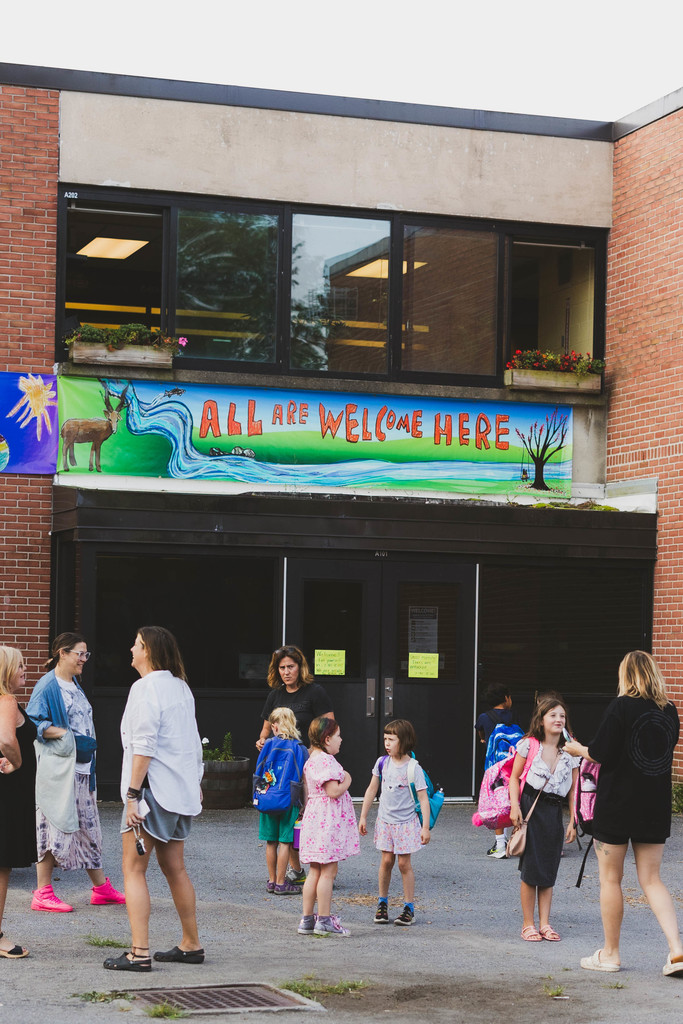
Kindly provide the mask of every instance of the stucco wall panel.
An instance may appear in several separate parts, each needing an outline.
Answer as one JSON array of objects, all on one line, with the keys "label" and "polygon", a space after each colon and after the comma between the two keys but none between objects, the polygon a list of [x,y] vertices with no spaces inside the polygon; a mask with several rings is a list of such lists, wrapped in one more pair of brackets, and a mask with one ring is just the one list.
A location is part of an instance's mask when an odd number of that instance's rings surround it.
[{"label": "stucco wall panel", "polygon": [[429,213],[609,227],[611,214],[612,146],[608,143],[480,131],[163,100],[63,92],[61,96],[60,177],[61,181],[287,201],[369,208],[385,207]]}]

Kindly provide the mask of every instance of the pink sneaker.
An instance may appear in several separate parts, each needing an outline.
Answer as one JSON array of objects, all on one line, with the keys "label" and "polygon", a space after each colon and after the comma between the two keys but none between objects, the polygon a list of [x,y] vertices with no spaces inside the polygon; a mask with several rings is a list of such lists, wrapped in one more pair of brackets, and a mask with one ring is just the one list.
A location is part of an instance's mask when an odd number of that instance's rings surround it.
[{"label": "pink sneaker", "polygon": [[114,888],[111,883],[108,877],[102,885],[92,888],[91,905],[118,904],[125,904],[126,900],[125,895]]},{"label": "pink sneaker", "polygon": [[73,912],[73,907],[60,899],[54,892],[51,884],[50,884],[34,891],[31,905],[31,909],[38,911],[61,912]]}]

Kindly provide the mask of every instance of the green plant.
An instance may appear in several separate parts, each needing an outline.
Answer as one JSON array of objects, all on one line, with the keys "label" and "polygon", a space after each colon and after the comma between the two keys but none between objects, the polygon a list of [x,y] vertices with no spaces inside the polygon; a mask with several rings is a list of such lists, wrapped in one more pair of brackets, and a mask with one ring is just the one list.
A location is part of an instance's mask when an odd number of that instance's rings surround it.
[{"label": "green plant", "polygon": [[101,992],[93,989],[93,991],[81,993],[74,993],[72,997],[80,999],[87,1002],[98,1003],[109,1003],[119,999],[131,1000],[135,997],[127,992]]},{"label": "green plant", "polygon": [[593,358],[590,353],[556,353],[548,351],[544,352],[537,350],[516,350],[510,360],[506,365],[506,369],[528,369],[572,373],[580,378],[591,374],[598,375],[605,370],[605,361]]},{"label": "green plant", "polygon": [[232,747],[232,737],[229,731],[224,736],[221,748],[209,748],[209,738],[202,739],[203,753],[203,761],[216,761],[223,762],[236,760]]},{"label": "green plant", "polygon": [[552,998],[559,997],[563,995],[565,990],[563,986],[559,985],[552,987],[544,984],[544,991],[546,995]]},{"label": "green plant", "polygon": [[90,933],[85,936],[86,944],[97,947],[105,948],[118,948],[125,949],[129,948],[130,943],[109,938],[101,937]]},{"label": "green plant", "polygon": [[177,1006],[166,1001],[164,1001],[149,1007],[145,1008],[144,1012],[149,1017],[155,1018],[178,1019],[186,1017],[188,1014],[183,1010]]},{"label": "green plant", "polygon": [[620,981],[616,981],[608,984],[606,987],[612,989],[616,989],[618,990],[626,988],[626,983]]},{"label": "green plant", "polygon": [[109,328],[96,327],[88,324],[83,324],[64,338],[65,345],[70,346],[76,341],[88,344],[101,344],[111,351],[122,349],[131,345],[153,348],[164,351],[169,351],[175,356],[180,354],[187,344],[187,339],[183,337],[176,339],[159,331],[140,324],[132,323]]},{"label": "green plant", "polygon": [[672,789],[672,811],[675,813],[683,813],[683,783],[674,783]]},{"label": "green plant", "polygon": [[290,991],[309,999],[314,999],[316,995],[338,995],[355,994],[367,987],[367,983],[361,980],[357,981],[347,981],[341,980],[335,984],[327,984],[315,979],[313,975],[306,975],[303,979],[284,982],[278,987]]}]

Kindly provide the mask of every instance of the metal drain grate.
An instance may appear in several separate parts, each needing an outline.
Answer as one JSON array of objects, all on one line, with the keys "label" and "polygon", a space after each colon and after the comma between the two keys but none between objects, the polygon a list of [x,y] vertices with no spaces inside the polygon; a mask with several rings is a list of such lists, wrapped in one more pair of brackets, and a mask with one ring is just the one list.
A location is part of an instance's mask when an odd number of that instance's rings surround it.
[{"label": "metal drain grate", "polygon": [[185,988],[143,989],[135,990],[135,998],[145,1005],[150,1006],[165,1002],[177,1007],[189,1013],[241,1013],[251,1011],[272,1011],[298,1009],[323,1010],[320,1005],[295,993],[282,990],[270,985],[252,983],[254,984],[232,984],[213,986],[202,986]]}]

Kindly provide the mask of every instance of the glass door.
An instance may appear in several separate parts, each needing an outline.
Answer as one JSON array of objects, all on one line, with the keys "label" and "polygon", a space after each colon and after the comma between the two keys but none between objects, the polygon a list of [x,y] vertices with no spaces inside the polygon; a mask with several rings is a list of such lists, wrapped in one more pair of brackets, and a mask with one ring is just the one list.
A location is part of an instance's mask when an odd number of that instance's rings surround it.
[{"label": "glass door", "polygon": [[352,795],[361,796],[369,780],[372,764],[382,751],[383,724],[392,718],[407,717],[416,728],[418,739],[416,752],[435,782],[443,786],[448,796],[472,797],[473,787],[473,732],[476,605],[475,568],[470,566],[401,562],[312,560],[290,560],[288,568],[286,641],[302,646],[317,680],[329,692],[343,735],[341,761],[353,776]]}]

